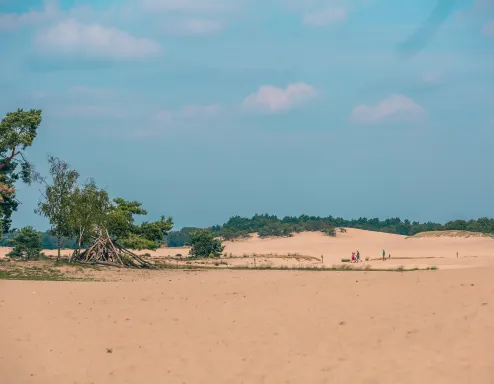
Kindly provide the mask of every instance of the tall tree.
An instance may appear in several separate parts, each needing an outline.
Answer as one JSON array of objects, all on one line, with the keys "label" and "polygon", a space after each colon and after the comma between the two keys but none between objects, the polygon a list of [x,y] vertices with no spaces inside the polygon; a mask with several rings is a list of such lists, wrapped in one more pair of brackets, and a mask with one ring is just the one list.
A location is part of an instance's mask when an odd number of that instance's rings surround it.
[{"label": "tall tree", "polygon": [[52,184],[46,184],[46,188],[44,196],[45,201],[40,201],[36,212],[48,218],[51,226],[50,232],[57,237],[57,246],[58,252],[57,257],[57,261],[59,260],[61,251],[62,237],[72,235],[71,220],[73,216],[71,211],[73,207],[73,196],[79,175],[77,171],[73,170],[66,162],[61,160],[57,157],[49,156],[48,161],[50,165],[49,171],[52,178]]},{"label": "tall tree", "polygon": [[[42,111],[33,109],[26,111],[19,109],[15,112],[9,112],[0,122],[0,223],[0,233],[9,231],[11,222],[11,214],[17,210],[18,202],[15,198],[15,182],[20,179],[27,183],[31,182],[33,171],[31,164],[27,161],[24,155],[24,151],[31,146],[37,134],[37,130],[42,120]],[[20,170],[17,169],[20,164]]]},{"label": "tall tree", "polygon": [[88,242],[93,238],[97,238],[97,230],[103,227],[110,207],[110,202],[108,194],[105,190],[99,189],[93,179],[89,179],[82,187],[76,186],[71,197],[70,222],[72,233],[77,239],[77,244],[73,257],[79,254],[83,244]]},{"label": "tall tree", "polygon": [[115,198],[107,216],[106,223],[106,228],[111,236],[126,247],[134,249],[157,249],[163,241],[168,232],[173,226],[172,218],[165,218],[163,215],[157,222],[145,222],[140,225],[135,224],[135,215],[146,215],[147,211],[143,208],[141,203],[136,201],[127,201],[121,198]]}]

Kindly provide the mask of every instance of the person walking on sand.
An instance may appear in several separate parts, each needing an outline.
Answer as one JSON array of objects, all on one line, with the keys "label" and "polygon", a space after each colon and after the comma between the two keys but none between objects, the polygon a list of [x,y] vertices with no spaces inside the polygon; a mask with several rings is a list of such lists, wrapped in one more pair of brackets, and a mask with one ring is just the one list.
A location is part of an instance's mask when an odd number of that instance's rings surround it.
[{"label": "person walking on sand", "polygon": [[361,262],[360,258],[360,254],[358,250],[357,251],[356,256],[356,260],[357,262]]},{"label": "person walking on sand", "polygon": [[382,255],[383,261],[385,261],[385,257],[386,253],[384,249],[383,248]]},{"label": "person walking on sand", "polygon": [[355,261],[355,252],[352,252],[352,256],[351,261],[353,264]]}]

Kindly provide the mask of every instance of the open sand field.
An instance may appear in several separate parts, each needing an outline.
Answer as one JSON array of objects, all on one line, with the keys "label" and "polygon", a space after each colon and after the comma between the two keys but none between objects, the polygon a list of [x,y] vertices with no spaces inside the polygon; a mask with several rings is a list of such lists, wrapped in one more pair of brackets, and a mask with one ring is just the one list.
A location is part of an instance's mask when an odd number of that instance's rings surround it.
[{"label": "open sand field", "polygon": [[[234,270],[230,269],[129,271],[104,268],[87,272],[101,281],[30,281],[0,280],[0,383],[80,384],[121,383],[466,383],[494,383],[494,239],[485,237],[439,236],[414,238],[349,229],[333,238],[314,233],[305,233],[284,239],[253,239],[226,243],[226,251],[234,256],[225,260],[230,266],[267,262],[277,265],[323,265],[319,258],[324,254],[324,267],[338,264],[358,249],[371,268],[438,266],[438,270],[403,272],[371,271]],[[153,260],[188,251],[164,248],[150,253]],[[377,260],[383,248],[392,255],[391,260]],[[288,257],[288,253],[308,256],[300,260]]]}]

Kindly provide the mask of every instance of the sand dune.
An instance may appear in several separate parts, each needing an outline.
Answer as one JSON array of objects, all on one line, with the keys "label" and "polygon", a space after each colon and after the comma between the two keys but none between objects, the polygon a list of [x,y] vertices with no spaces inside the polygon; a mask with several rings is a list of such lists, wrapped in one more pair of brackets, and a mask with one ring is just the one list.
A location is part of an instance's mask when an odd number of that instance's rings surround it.
[{"label": "sand dune", "polygon": [[[338,232],[336,237],[330,237],[318,232],[305,232],[286,238],[272,238],[262,239],[255,235],[248,239],[224,242],[225,252],[234,256],[275,254],[280,255],[297,254],[318,257],[324,256],[324,265],[329,267],[351,257],[352,252],[359,250],[363,261],[367,258],[372,266],[383,266],[381,259],[383,248],[387,255],[391,254],[391,260],[386,261],[386,269],[402,265],[410,267],[442,266],[450,268],[455,267],[465,267],[481,265],[494,265],[494,238],[482,236],[460,237],[454,234],[448,237],[445,232],[440,236],[432,236],[412,237],[353,229],[348,229],[345,233]],[[170,256],[177,254],[188,255],[188,248],[165,248],[155,251],[142,251],[141,253],[149,252],[153,257]],[[287,259],[278,263],[287,263]]]},{"label": "sand dune", "polygon": [[[494,240],[480,237],[460,238],[456,237],[406,238],[402,236],[353,230],[333,238],[314,233],[305,233],[284,239],[253,239],[226,243],[226,252],[236,254],[298,253],[316,257],[325,256],[324,262],[329,265],[359,248],[361,255],[379,258],[382,247],[392,254],[392,260],[369,262],[378,265],[397,263],[439,264],[440,270],[399,273],[393,272],[338,272],[227,270],[177,271],[170,270],[97,272],[111,274],[116,282],[70,282],[0,281],[0,382],[20,384],[115,383],[436,383],[493,383],[494,366],[492,362],[494,298]],[[177,249],[160,249],[152,256],[161,257],[177,253]]]}]

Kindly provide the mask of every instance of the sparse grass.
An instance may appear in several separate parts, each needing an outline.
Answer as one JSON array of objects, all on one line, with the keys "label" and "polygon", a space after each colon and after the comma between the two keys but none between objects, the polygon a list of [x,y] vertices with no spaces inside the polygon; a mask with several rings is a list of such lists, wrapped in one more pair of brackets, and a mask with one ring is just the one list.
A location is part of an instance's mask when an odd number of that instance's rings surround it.
[{"label": "sparse grass", "polygon": [[344,263],[348,263],[352,260],[348,259],[344,259],[346,258],[340,260],[342,261],[340,262]]},{"label": "sparse grass", "polygon": [[0,280],[25,280],[48,281],[88,281],[91,279],[70,276],[53,267],[47,266],[26,266],[20,267],[16,266],[10,267],[10,266],[6,269],[0,269]]},{"label": "sparse grass", "polygon": [[371,268],[370,264],[362,268],[358,268],[348,265],[333,265],[332,267],[312,266],[297,266],[289,267],[285,265],[279,266],[261,265],[256,267],[242,266],[233,266],[224,269],[239,270],[282,270],[305,271],[324,271],[328,272],[333,271],[341,271],[364,272],[410,272],[414,271],[437,270],[437,267],[421,268],[412,268],[408,269],[397,267],[399,268],[391,268],[387,269],[383,268]]}]

